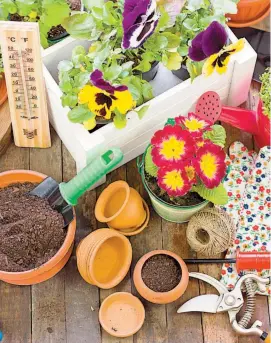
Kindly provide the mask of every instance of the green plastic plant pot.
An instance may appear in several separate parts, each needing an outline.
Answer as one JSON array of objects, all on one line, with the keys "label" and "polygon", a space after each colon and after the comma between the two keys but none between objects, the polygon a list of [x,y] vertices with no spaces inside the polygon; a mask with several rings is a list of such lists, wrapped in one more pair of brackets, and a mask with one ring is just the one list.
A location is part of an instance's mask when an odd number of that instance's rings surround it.
[{"label": "green plastic plant pot", "polygon": [[143,184],[151,200],[152,205],[157,214],[164,219],[170,222],[179,223],[184,223],[189,221],[192,216],[198,212],[206,207],[210,202],[206,200],[196,205],[192,206],[182,206],[172,205],[162,200],[153,193],[148,186],[145,177],[144,169],[145,155],[149,145],[146,149],[142,158],[138,157],[137,162],[138,169],[142,179]]}]

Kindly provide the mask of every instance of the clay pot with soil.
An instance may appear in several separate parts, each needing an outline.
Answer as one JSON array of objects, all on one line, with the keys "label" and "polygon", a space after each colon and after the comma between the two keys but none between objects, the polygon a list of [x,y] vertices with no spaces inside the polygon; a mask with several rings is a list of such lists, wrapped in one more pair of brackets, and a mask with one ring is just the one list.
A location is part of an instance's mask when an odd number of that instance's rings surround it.
[{"label": "clay pot with soil", "polygon": [[1,74],[0,72],[0,106],[6,101],[7,97],[7,90],[5,80],[4,74],[3,73]]},{"label": "clay pot with soil", "polygon": [[240,0],[237,5],[238,10],[237,14],[229,14],[226,16],[230,19],[227,24],[231,27],[238,27],[236,28],[246,27],[254,25],[262,20],[269,15],[270,11],[270,0]]},{"label": "clay pot with soil", "polygon": [[132,248],[128,239],[122,235],[113,230],[107,229],[100,229],[93,232],[83,239],[79,244],[76,252],[78,269],[83,279],[90,284],[98,286],[99,288],[106,289],[112,288],[119,284],[124,278],[128,272],[132,261]]},{"label": "clay pot with soil", "polygon": [[118,181],[110,184],[101,194],[97,201],[95,209],[95,216],[98,221],[105,223],[111,228],[116,230],[125,235],[130,236],[139,233],[147,226],[149,219],[149,210],[146,203],[135,189],[130,187],[125,181]]},{"label": "clay pot with soil", "polygon": [[179,298],[185,291],[188,285],[189,275],[187,267],[183,260],[179,256],[172,252],[164,250],[155,250],[144,255],[136,264],[133,277],[135,286],[140,295],[147,300],[153,303],[161,304],[165,304],[173,302]]},{"label": "clay pot with soil", "polygon": [[68,227],[64,229],[64,221],[62,215],[51,208],[46,200],[31,196],[28,194],[35,186],[47,177],[43,174],[32,171],[20,170],[14,170],[0,173],[0,207],[1,215],[0,224],[1,228],[0,235],[0,280],[13,284],[20,285],[31,285],[42,282],[49,279],[59,272],[65,265],[69,258],[72,252],[76,228],[76,222],[75,217]]}]

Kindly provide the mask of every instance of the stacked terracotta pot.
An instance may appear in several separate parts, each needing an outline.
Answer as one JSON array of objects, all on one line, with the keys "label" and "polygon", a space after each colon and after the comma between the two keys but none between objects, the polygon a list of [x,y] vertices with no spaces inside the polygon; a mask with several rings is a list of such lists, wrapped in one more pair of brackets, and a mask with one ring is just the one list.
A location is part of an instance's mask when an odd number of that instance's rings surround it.
[{"label": "stacked terracotta pot", "polygon": [[106,223],[110,229],[113,229],[126,236],[133,236],[143,231],[146,227],[149,221],[150,216],[149,209],[146,203],[135,189],[130,187],[125,181],[118,181],[110,184],[101,194],[96,204],[95,211],[95,215],[97,220],[103,223]]}]

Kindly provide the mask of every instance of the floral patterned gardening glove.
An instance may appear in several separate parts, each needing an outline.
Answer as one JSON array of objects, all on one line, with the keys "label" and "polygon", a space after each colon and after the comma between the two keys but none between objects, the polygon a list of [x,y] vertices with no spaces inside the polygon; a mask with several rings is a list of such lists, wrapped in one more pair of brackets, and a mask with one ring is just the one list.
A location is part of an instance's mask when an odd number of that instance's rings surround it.
[{"label": "floral patterned gardening glove", "polygon": [[231,216],[237,226],[239,221],[239,217],[240,211],[242,207],[243,198],[247,181],[251,174],[255,164],[255,159],[257,155],[255,152],[249,152],[247,148],[240,142],[234,142],[229,149],[229,155],[226,162],[229,167],[230,167],[230,171],[224,181],[224,185],[227,190],[228,194],[229,200],[227,204],[221,207],[224,210]]},{"label": "floral patterned gardening glove", "polygon": [[[271,215],[270,217],[271,201],[271,191],[270,187],[271,179],[271,147],[263,147],[260,151],[255,163],[255,167],[247,182],[240,212],[239,222],[237,229],[236,236],[233,245],[229,249],[226,258],[232,258],[236,256],[236,250],[238,247],[242,251],[271,251],[270,236],[271,233],[270,228]],[[221,282],[226,285],[229,289],[233,288],[240,276],[244,275],[244,272],[237,273],[235,266],[235,264],[224,264],[222,271],[222,275]],[[270,277],[270,270],[265,270],[257,274],[263,277]],[[257,292],[260,294],[267,295],[271,295],[270,285],[267,285],[265,292]]]}]

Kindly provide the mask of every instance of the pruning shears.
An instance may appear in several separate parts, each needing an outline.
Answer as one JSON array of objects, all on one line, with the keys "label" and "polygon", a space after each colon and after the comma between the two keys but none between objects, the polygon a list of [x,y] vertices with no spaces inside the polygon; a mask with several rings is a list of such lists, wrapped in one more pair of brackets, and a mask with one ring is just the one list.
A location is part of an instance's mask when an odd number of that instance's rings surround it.
[{"label": "pruning shears", "polygon": [[[206,282],[216,288],[220,295],[211,294],[201,295],[191,299],[184,304],[178,309],[177,313],[196,312],[206,312],[211,313],[228,312],[231,325],[236,332],[241,335],[257,335],[266,343],[270,343],[270,334],[269,334],[261,329],[262,323],[261,321],[257,320],[248,329],[248,325],[251,319],[255,309],[255,296],[256,284],[260,291],[264,292],[266,285],[270,283],[270,278],[262,278],[255,274],[247,274],[241,277],[236,284],[234,289],[230,292],[221,282],[210,276],[205,274],[194,272],[190,272],[189,276]],[[244,304],[244,300],[242,292],[243,285],[247,295],[247,302],[245,311],[241,319],[238,322],[236,317],[240,310]]]}]

